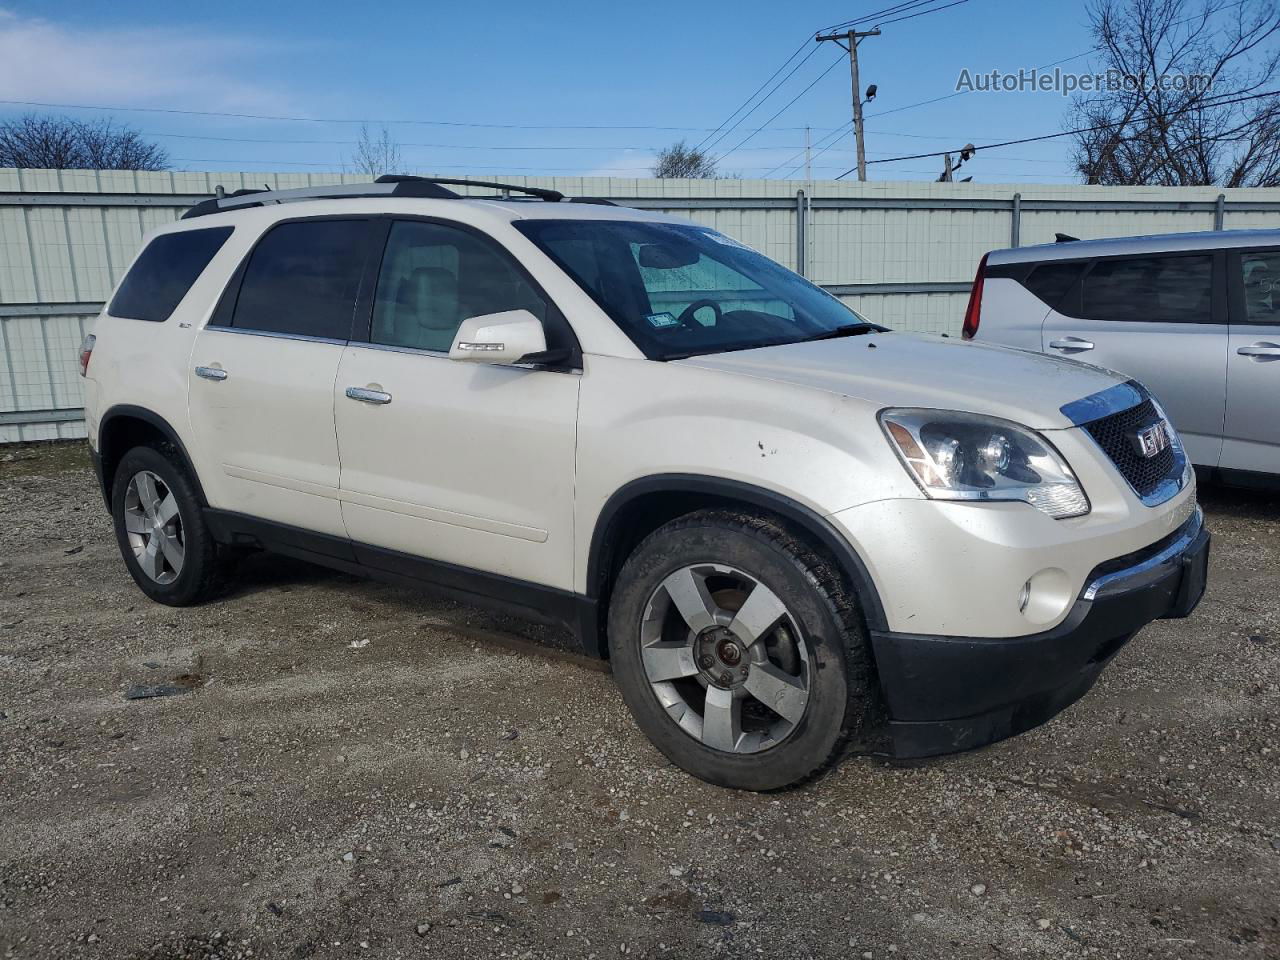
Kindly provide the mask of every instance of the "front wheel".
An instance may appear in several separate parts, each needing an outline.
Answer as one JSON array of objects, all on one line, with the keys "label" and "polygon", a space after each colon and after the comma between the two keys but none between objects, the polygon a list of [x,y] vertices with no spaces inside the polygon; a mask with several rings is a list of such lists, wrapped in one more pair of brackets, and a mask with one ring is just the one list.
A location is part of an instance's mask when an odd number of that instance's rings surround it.
[{"label": "front wheel", "polygon": [[225,570],[224,552],[213,538],[204,521],[202,508],[188,473],[169,452],[147,446],[132,448],[122,457],[114,475],[112,491],[112,514],[120,552],[134,581],[151,599],[174,607],[196,604],[214,594],[222,583]]},{"label": "front wheel", "polygon": [[768,791],[794,784],[823,769],[864,726],[872,701],[871,669],[865,633],[853,603],[829,565],[773,519],[725,511],[703,511],[674,520],[646,538],[624,564],[615,586],[609,614],[609,638],[613,670],[624,697],[642,730],[669,759],[693,775],[722,786]]}]

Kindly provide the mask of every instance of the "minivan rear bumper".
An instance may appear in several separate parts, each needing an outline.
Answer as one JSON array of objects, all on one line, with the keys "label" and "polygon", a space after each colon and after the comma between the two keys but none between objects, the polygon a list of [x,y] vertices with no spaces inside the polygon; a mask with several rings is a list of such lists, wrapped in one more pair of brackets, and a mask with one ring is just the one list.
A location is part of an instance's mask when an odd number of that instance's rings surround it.
[{"label": "minivan rear bumper", "polygon": [[1137,554],[1098,567],[1061,625],[1045,633],[1013,638],[961,638],[872,631],[872,643],[888,714],[889,751],[898,758],[917,758],[973,749],[1014,735],[1045,722],[1086,694],[1109,661],[1142,627],[1155,620],[1187,617],[1204,593],[1210,538],[1199,509],[1175,534]]}]

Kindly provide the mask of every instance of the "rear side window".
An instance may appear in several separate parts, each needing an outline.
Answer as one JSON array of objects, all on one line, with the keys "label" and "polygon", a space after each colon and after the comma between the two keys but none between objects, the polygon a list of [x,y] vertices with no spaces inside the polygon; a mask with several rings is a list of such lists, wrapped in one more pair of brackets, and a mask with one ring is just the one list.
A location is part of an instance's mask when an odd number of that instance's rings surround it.
[{"label": "rear side window", "polygon": [[1112,321],[1212,323],[1212,256],[1204,255],[1155,257],[1098,261],[1084,280],[1083,312],[1087,318]]},{"label": "rear side window", "polygon": [[283,223],[271,229],[256,245],[245,268],[231,323],[233,327],[269,332],[342,340],[350,337],[368,235],[368,220],[314,220]]},{"label": "rear side window", "polygon": [[[1034,268],[1024,283],[1025,287],[1048,307],[1054,309],[1061,309],[1069,294],[1074,294],[1074,306],[1079,304],[1077,283],[1084,272],[1085,262],[1075,262],[1051,262],[1043,263]],[[1074,313],[1074,309],[1066,309],[1062,312]]]},{"label": "rear side window", "polygon": [[166,234],[154,238],[141,253],[122,282],[108,308],[110,316],[162,323],[167,320],[232,232],[233,227],[219,227]]}]

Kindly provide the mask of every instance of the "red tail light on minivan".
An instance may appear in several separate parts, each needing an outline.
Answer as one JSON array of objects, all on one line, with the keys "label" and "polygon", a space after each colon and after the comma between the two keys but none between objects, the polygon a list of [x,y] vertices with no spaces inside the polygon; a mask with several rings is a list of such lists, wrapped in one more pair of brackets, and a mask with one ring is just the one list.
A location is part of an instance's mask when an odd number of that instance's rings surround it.
[{"label": "red tail light on minivan", "polygon": [[984,255],[980,261],[971,292],[963,323],[962,334],[963,339],[970,340],[974,338],[979,328],[981,317],[981,308],[988,255]]},{"label": "red tail light on minivan", "polygon": [[79,349],[79,361],[80,375],[87,378],[87,372],[94,346],[96,342],[96,336],[91,333],[85,336]]}]

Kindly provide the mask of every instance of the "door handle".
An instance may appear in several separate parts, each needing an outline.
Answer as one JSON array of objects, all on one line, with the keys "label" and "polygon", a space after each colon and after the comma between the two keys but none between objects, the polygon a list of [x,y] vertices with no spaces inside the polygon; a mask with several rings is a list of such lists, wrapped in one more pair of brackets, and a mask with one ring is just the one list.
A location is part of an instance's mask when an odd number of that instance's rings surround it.
[{"label": "door handle", "polygon": [[198,377],[208,380],[218,382],[228,379],[228,372],[220,367],[200,366],[195,366],[194,371]]},{"label": "door handle", "polygon": [[1051,348],[1061,350],[1068,350],[1085,351],[1094,349],[1095,345],[1093,342],[1077,337],[1069,336],[1063,338],[1050,341],[1048,345]]},{"label": "door handle", "polygon": [[346,397],[353,400],[378,405],[388,405],[392,400],[391,394],[379,390],[362,387],[347,387],[345,391]]},{"label": "door handle", "polygon": [[1251,345],[1238,348],[1237,354],[1253,358],[1257,361],[1280,358],[1280,345],[1266,342],[1259,342]]}]

